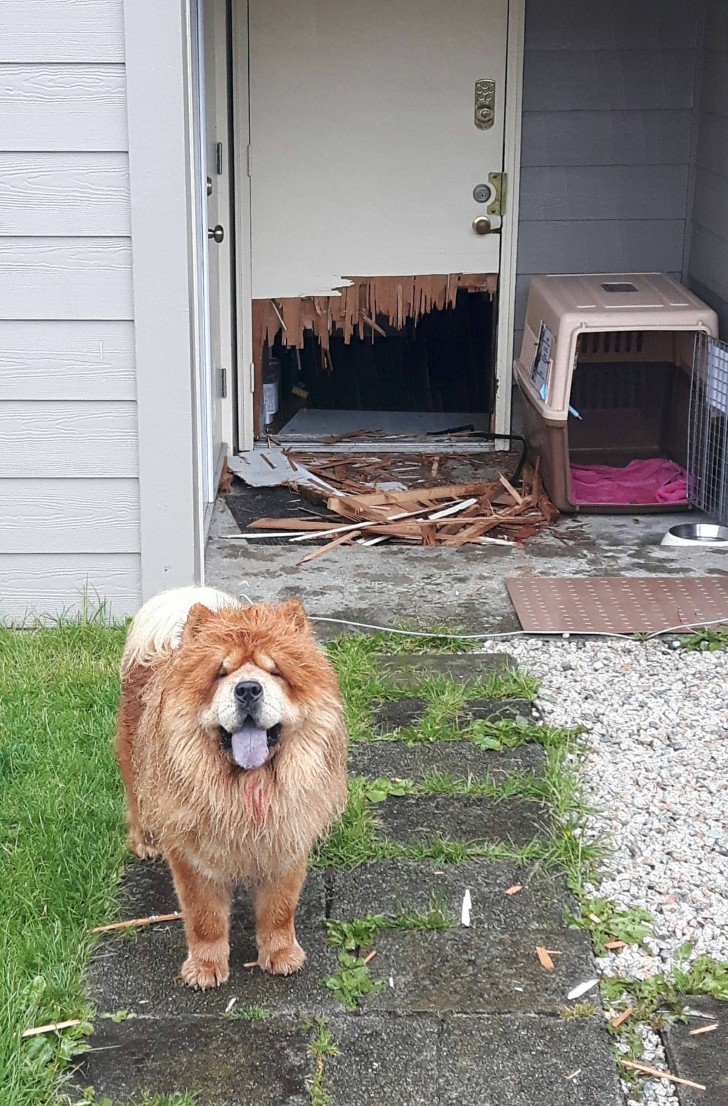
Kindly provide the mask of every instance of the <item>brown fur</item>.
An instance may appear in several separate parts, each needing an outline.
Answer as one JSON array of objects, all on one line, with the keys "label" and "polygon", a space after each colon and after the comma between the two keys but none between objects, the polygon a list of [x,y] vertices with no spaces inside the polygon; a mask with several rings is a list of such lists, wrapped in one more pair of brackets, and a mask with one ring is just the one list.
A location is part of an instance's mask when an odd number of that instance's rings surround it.
[{"label": "brown fur", "polygon": [[[170,865],[184,919],[189,954],[180,974],[190,986],[210,987],[228,979],[229,925],[232,886],[245,881],[253,891],[260,966],[281,974],[299,969],[306,957],[295,938],[294,915],[311,846],[343,809],[346,799],[346,733],[337,682],[331,666],[317,647],[301,606],[295,599],[278,607],[225,608],[214,613],[196,603],[191,609],[178,647],[160,650],[149,664],[123,663],[116,752],[127,793],[130,847],[142,859],[162,853]],[[246,772],[236,767],[204,720],[225,662],[224,677],[246,665],[244,675],[260,670],[269,677],[274,664],[292,723],[285,720],[272,758],[260,768]]]}]

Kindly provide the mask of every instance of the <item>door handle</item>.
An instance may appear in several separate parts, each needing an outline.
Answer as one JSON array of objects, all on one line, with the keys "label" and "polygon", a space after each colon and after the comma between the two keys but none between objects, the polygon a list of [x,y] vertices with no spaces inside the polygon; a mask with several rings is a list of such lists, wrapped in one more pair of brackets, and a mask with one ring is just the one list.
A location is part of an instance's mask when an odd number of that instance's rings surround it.
[{"label": "door handle", "polygon": [[224,228],[218,224],[213,228],[208,230],[208,239],[213,239],[218,244],[223,242],[224,238]]},{"label": "door handle", "polygon": [[477,235],[501,234],[501,227],[494,228],[492,225],[491,219],[486,216],[477,216],[472,223],[472,229]]}]

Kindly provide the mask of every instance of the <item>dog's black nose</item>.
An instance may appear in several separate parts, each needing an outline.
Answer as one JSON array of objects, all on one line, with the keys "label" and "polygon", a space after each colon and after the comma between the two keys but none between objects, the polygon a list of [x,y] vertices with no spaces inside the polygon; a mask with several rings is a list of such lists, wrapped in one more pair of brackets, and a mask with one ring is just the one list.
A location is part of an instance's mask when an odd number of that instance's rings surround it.
[{"label": "dog's black nose", "polygon": [[237,700],[242,704],[246,706],[251,706],[257,703],[261,698],[263,694],[263,687],[257,680],[242,680],[236,684],[234,693]]}]

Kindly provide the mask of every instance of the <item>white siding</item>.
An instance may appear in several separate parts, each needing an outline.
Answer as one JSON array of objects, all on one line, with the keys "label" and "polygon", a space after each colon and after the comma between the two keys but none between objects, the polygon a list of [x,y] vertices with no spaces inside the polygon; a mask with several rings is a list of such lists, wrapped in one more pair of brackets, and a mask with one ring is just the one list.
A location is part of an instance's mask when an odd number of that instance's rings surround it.
[{"label": "white siding", "polygon": [[690,0],[526,0],[526,12],[521,183],[515,347],[518,354],[530,275],[552,272],[661,270],[681,276],[688,200],[691,130],[701,4]]},{"label": "white siding", "polygon": [[3,32],[0,38],[0,620],[12,621],[95,608],[103,601],[114,618],[135,611],[140,599],[140,560],[138,455],[122,0],[3,0]]},{"label": "white siding", "polygon": [[721,336],[728,339],[728,13],[724,0],[709,0],[707,9],[700,95],[698,110],[696,156],[692,217],[689,240],[688,269],[688,284],[718,312],[721,324]]}]

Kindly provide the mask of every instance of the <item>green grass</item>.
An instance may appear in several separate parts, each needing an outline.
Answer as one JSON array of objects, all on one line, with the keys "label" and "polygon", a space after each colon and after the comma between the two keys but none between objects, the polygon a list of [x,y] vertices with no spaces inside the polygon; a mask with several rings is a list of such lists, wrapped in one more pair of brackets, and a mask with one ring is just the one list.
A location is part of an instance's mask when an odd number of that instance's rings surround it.
[{"label": "green grass", "polygon": [[245,1006],[239,1006],[236,1004],[226,1011],[224,1016],[232,1020],[245,1021],[250,1022],[262,1020],[266,1020],[270,1015],[268,1009],[257,1004],[252,1004]]},{"label": "green grass", "polygon": [[312,1036],[308,1046],[308,1053],[313,1063],[313,1070],[306,1080],[306,1087],[311,1106],[332,1106],[332,1099],[326,1084],[325,1069],[326,1061],[340,1052],[332,1039],[326,1020],[321,1017],[305,1024],[312,1032]]},{"label": "green grass", "polygon": [[31,1026],[79,1017],[87,1023],[90,1013],[82,999],[82,974],[94,942],[88,927],[108,920],[113,904],[113,891],[125,851],[122,812],[122,790],[110,746],[118,693],[117,668],[124,632],[92,621],[18,631],[0,629],[0,848],[2,852],[2,878],[0,882],[0,1106],[40,1106],[52,1100],[60,1068],[81,1044],[88,1025],[21,1041],[17,1033]]},{"label": "green grass", "polygon": [[414,638],[376,633],[372,634],[342,635],[327,645],[326,650],[337,672],[345,704],[350,740],[370,740],[377,736],[372,729],[371,716],[375,703],[399,698],[418,693],[428,698],[433,712],[452,718],[468,699],[478,698],[534,700],[537,688],[536,681],[520,672],[508,669],[501,673],[490,673],[468,687],[440,676],[428,678],[421,686],[414,684],[410,688],[393,686],[377,669],[377,655],[390,654],[454,653],[468,652],[473,644],[457,640]]},{"label": "green grass", "polygon": [[728,629],[718,629],[704,628],[681,638],[680,642],[683,647],[692,651],[717,651],[728,646]]}]

